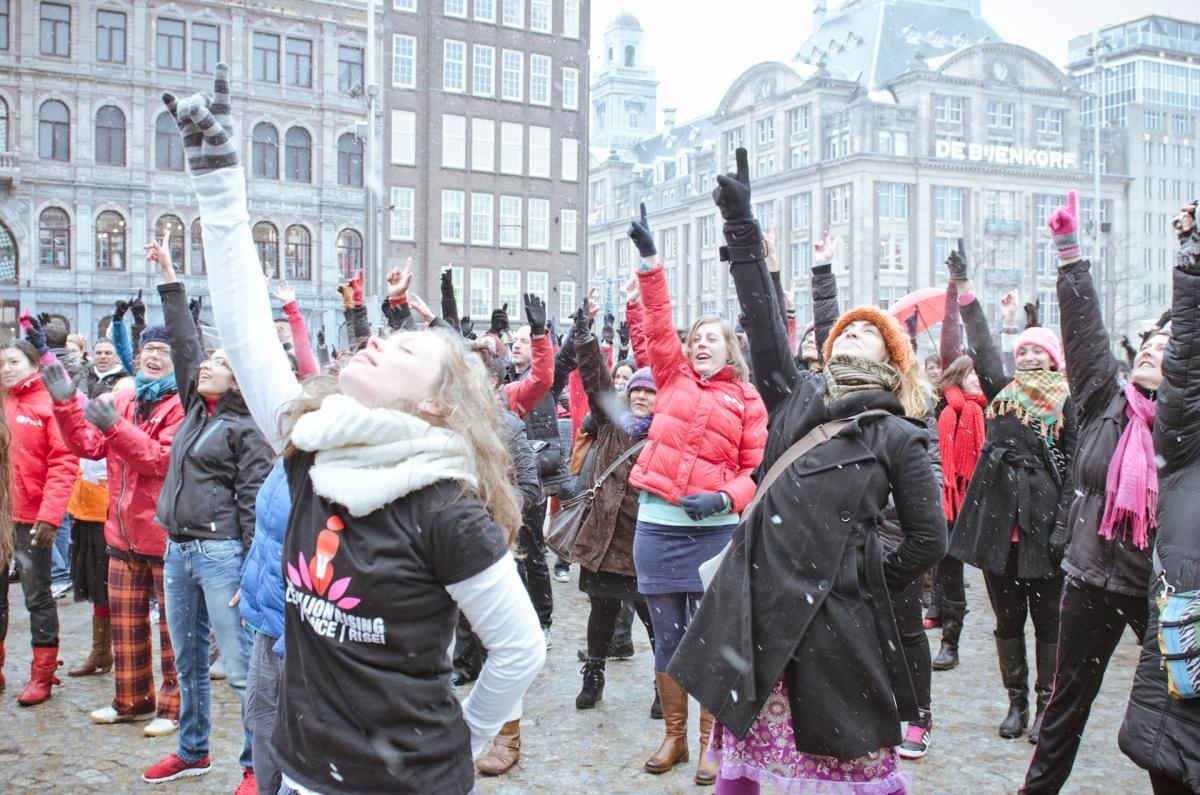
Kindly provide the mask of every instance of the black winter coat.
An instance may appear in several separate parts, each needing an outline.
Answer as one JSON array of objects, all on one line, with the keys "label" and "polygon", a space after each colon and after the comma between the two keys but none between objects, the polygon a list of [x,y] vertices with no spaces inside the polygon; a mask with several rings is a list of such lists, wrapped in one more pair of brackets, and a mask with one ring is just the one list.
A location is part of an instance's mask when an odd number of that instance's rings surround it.
[{"label": "black winter coat", "polygon": [[[985,441],[951,534],[949,554],[963,562],[994,574],[1007,574],[1025,579],[1049,578],[1062,573],[1050,552],[1050,537],[1056,526],[1065,524],[1074,495],[1070,466],[1076,450],[1077,428],[1073,398],[1066,398],[1060,434],[1054,445],[1066,463],[1061,473],[1057,468],[1053,454],[1036,430],[1023,424],[1015,414],[1005,414],[987,420]],[[991,337],[979,301],[973,301],[960,309],[974,352],[975,369],[985,396],[990,402],[1011,380],[1004,372],[999,353]],[[1016,572],[1006,572],[1015,527],[1019,527]]]},{"label": "black winter coat", "polygon": [[[1160,456],[1157,551],[1169,581],[1180,593],[1200,589],[1200,539],[1196,518],[1200,511],[1200,275],[1176,269],[1171,324],[1172,337],[1163,359],[1164,380],[1158,393],[1154,435],[1156,453]],[[1149,608],[1149,622],[1118,742],[1123,752],[1140,767],[1182,782],[1194,791],[1200,791],[1200,699],[1178,700],[1170,695],[1159,647],[1157,612],[1152,593]]]},{"label": "black winter coat", "polygon": [[175,434],[171,448],[169,468],[157,504],[156,520],[175,538],[240,540],[248,552],[255,529],[255,502],[259,488],[271,470],[274,456],[269,444],[258,429],[239,391],[231,389],[218,400],[210,416],[203,397],[196,391],[197,372],[205,357],[182,283],[159,284],[159,288],[184,417]]},{"label": "black winter coat", "polygon": [[[736,735],[744,738],[777,680],[787,685],[797,750],[851,760],[900,742],[900,721],[917,717],[915,699],[887,591],[902,588],[941,558],[945,550],[945,525],[938,488],[928,459],[928,435],[918,422],[906,419],[896,395],[882,391],[858,392],[827,405],[824,380],[796,370],[764,261],[747,263],[735,263],[732,269],[755,361],[756,384],[771,415],[771,430],[758,477],[815,425],[875,408],[897,415],[857,421],[795,462],[736,530],[730,548],[668,668],[668,673]],[[885,558],[878,531],[889,495],[893,494],[906,539]]]},{"label": "black winter coat", "polygon": [[94,367],[89,367],[83,372],[78,387],[91,399],[112,392],[117,382],[129,376],[122,366],[118,366],[117,371],[103,376],[99,375]]},{"label": "black winter coat", "polygon": [[523,510],[528,510],[541,503],[544,498],[537,470],[537,461],[530,445],[525,424],[517,414],[501,408],[508,436],[509,449],[513,460],[513,479],[522,498]]},{"label": "black winter coat", "polygon": [[1105,506],[1108,467],[1127,422],[1127,403],[1116,360],[1100,312],[1100,303],[1086,259],[1060,266],[1057,287],[1068,378],[1077,410],[1079,433],[1073,476],[1077,493],[1069,513],[1066,529],[1070,538],[1063,564],[1067,573],[1093,586],[1121,594],[1146,596],[1150,579],[1150,549],[1137,549],[1127,531],[1118,530],[1111,541],[1098,535]]}]

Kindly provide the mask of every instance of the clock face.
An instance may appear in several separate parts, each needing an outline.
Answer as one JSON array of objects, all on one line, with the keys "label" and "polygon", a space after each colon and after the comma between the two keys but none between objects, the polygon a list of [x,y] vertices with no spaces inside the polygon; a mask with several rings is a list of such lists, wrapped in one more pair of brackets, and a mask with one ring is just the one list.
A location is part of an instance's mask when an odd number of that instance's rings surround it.
[{"label": "clock face", "polygon": [[992,70],[994,77],[998,80],[1002,80],[1006,78],[1008,74],[1008,68],[1003,62],[997,61],[992,64]]}]

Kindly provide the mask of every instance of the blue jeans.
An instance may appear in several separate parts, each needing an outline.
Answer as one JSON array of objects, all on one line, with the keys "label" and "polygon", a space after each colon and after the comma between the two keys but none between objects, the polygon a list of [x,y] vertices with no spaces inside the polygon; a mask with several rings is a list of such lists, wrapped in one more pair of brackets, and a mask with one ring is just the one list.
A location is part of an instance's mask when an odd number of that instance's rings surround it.
[{"label": "blue jeans", "polygon": [[65,515],[58,529],[52,549],[51,566],[51,580],[54,585],[70,582],[71,578],[70,565],[72,525],[74,520],[69,515]]},{"label": "blue jeans", "polygon": [[249,668],[246,716],[252,739],[255,778],[260,795],[273,795],[279,791],[281,784],[281,775],[271,756],[269,748],[275,724],[278,702],[279,676],[281,668],[281,661],[272,648],[278,639],[255,631]]},{"label": "blue jeans", "polygon": [[252,767],[251,738],[246,729],[246,687],[250,646],[249,630],[242,626],[238,608],[228,604],[239,589],[244,549],[240,540],[194,540],[181,543],[169,540],[164,561],[164,588],[168,625],[175,654],[175,664],[181,691],[181,702],[178,756],[187,763],[194,763],[207,755],[210,727],[209,632],[215,635],[229,684],[238,693],[244,736],[243,750],[239,762],[244,767]]}]

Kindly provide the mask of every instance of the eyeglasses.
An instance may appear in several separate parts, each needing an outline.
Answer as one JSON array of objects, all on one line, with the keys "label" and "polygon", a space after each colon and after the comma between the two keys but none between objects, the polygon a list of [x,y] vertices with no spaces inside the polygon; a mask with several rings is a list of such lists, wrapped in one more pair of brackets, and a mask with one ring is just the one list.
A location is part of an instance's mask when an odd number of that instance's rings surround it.
[{"label": "eyeglasses", "polygon": [[160,343],[149,343],[141,348],[141,352],[144,354],[152,354],[162,356],[169,356],[171,352],[171,346]]},{"label": "eyeglasses", "polygon": [[217,356],[212,356],[205,362],[211,366],[219,366],[232,371],[232,366],[226,358]]}]

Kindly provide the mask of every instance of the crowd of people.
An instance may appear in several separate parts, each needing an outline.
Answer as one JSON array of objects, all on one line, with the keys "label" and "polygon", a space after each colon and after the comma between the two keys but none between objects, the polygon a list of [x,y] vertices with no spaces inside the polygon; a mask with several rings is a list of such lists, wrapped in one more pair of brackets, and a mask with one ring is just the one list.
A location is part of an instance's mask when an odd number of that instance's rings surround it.
[{"label": "crowd of people", "polygon": [[[995,336],[960,251],[950,254],[938,353],[918,361],[917,319],[870,306],[840,308],[829,234],[816,246],[811,276],[813,324],[799,330],[768,236],[755,219],[745,150],[714,190],[741,317],[702,316],[677,333],[667,281],[644,206],[628,232],[639,255],[620,325],[589,296],[557,330],[539,296],[524,295],[521,326],[500,306],[482,335],[459,311],[449,270],[441,276],[439,314],[414,293],[410,266],[386,274],[385,330],[372,334],[362,274],[341,285],[349,348],[331,352],[321,331],[314,350],[293,290],[275,284],[291,342],[282,345],[250,229],[226,66],[218,65],[212,94],[162,98],[178,123],[200,210],[215,340],[175,274],[168,239],[145,246],[158,278],[163,324],[148,324],[142,294],[119,303],[92,349],[54,317],[22,315],[24,338],[0,343],[4,422],[0,427],[0,566],[17,569],[29,616],[32,670],[17,703],[33,708],[62,684],[54,560],[68,566],[74,598],[92,602],[92,648],[68,677],[113,673],[114,699],[90,714],[95,724],[143,723],[147,736],[178,734],[177,750],[143,772],[154,783],[208,773],[212,660],[241,701],[243,792],[472,792],[476,774],[502,776],[520,761],[522,704],[552,645],[553,577],[574,563],[589,606],[577,709],[593,709],[604,699],[606,661],[632,655],[631,622],[637,616],[654,650],[652,716],[664,722],[660,747],[646,749],[645,772],[658,775],[695,759],[694,782],[724,795],[774,790],[889,795],[910,786],[901,760],[925,757],[933,745],[932,673],[960,665],[959,642],[968,611],[963,566],[981,569],[991,610],[999,674],[1009,704],[995,731],[1035,745],[1022,793],[1057,793],[1067,780],[1109,661],[1127,625],[1142,643],[1119,748],[1147,773],[1155,793],[1200,792],[1199,542],[1193,521],[1200,451],[1200,243],[1195,204],[1182,209],[1170,311],[1120,358],[1113,351],[1088,262],[1081,258],[1075,192],[1047,220],[1059,257],[1060,330],[1041,325],[1032,304],[1018,328],[1019,297],[1005,295]],[[699,747],[689,747],[689,699],[699,703]],[[0,589],[0,666],[9,613],[8,587]],[[1025,625],[1033,619],[1033,709]],[[153,667],[151,621],[158,620],[158,684]],[[561,558],[548,561],[547,531]],[[926,632],[941,630],[936,656]]]}]

